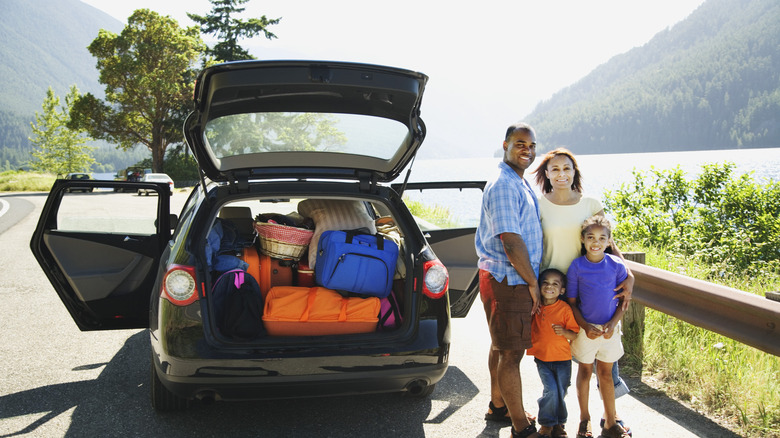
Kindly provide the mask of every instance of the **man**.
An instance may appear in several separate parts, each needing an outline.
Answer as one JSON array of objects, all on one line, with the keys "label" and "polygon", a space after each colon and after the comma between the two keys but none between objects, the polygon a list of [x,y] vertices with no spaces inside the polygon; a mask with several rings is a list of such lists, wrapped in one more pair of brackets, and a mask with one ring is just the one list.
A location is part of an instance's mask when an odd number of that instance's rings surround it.
[{"label": "man", "polygon": [[480,279],[480,293],[488,322],[491,339],[491,350],[489,354],[489,367],[491,382],[491,403],[486,419],[504,420],[507,411],[512,424],[512,437],[540,437],[526,415],[522,398],[522,385],[519,367],[525,349],[531,347],[531,318],[540,306],[540,292],[537,280],[542,253],[542,233],[536,197],[530,185],[524,178],[524,173],[536,158],[535,131],[527,124],[517,123],[507,129],[503,145],[504,155],[499,167],[499,175],[485,186],[479,225],[475,239]]}]

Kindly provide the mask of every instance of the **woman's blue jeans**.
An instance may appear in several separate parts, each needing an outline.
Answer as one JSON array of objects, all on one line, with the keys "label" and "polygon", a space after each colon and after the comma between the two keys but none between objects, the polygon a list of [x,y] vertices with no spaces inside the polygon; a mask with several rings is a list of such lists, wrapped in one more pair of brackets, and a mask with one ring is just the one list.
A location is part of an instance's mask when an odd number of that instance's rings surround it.
[{"label": "woman's blue jeans", "polygon": [[566,424],[568,418],[568,414],[565,402],[566,394],[571,382],[572,364],[571,360],[561,361],[545,362],[534,358],[544,389],[542,397],[538,399],[539,410],[537,420],[540,425],[550,427],[560,424]]}]

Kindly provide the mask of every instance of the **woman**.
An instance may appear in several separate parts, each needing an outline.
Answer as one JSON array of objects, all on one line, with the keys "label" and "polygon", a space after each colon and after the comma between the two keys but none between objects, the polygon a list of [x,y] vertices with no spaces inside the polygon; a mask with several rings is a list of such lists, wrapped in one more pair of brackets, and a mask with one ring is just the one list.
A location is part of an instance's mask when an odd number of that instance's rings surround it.
[{"label": "woman", "polygon": [[[584,221],[594,215],[604,215],[602,204],[598,199],[582,195],[582,178],[574,155],[566,148],[558,148],[545,154],[538,168],[534,171],[536,183],[541,187],[542,195],[539,199],[539,208],[543,233],[544,248],[540,271],[550,268],[558,269],[565,274],[572,261],[580,255],[581,244],[580,237],[581,226]],[[629,391],[624,381],[619,377],[617,361],[613,368],[613,379],[615,383],[615,397],[623,396]],[[634,278],[629,269],[628,278],[618,286],[622,290],[625,306],[630,301]],[[578,436],[592,436],[586,419],[580,425]],[[616,256],[622,257],[614,242],[610,241],[613,252]],[[630,434],[630,429],[618,418],[618,423]]]}]

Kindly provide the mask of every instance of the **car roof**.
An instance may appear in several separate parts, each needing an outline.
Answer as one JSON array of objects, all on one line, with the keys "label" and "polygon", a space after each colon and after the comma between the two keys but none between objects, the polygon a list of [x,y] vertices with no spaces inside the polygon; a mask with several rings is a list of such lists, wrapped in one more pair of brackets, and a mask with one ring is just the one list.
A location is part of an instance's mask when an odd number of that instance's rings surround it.
[{"label": "car roof", "polygon": [[167,179],[165,180],[171,179],[168,174],[162,173],[147,173],[145,174],[144,174],[143,178],[150,179]]},{"label": "car roof", "polygon": [[207,68],[198,77],[195,92],[195,109],[184,124],[187,141],[205,175],[216,181],[235,180],[240,173],[248,178],[305,177],[360,179],[364,177],[385,181],[393,180],[415,155],[425,135],[425,128],[419,114],[422,96],[428,77],[422,73],[390,67],[366,64],[324,61],[244,61],[220,64]]}]

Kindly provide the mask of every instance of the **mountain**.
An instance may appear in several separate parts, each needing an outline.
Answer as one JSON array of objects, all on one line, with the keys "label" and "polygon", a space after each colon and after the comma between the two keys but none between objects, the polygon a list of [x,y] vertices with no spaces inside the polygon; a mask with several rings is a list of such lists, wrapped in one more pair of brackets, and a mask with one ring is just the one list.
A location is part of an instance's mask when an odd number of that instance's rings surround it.
[{"label": "mountain", "polygon": [[[565,145],[577,153],[612,153],[768,147],[780,147],[780,3],[776,0],[707,0],[685,20],[659,33],[645,45],[614,57],[577,82],[542,102],[525,119],[536,128],[541,150]],[[19,167],[29,159],[30,123],[41,106],[49,85],[63,99],[72,83],[83,93],[103,94],[94,60],[86,49],[101,28],[120,33],[124,24],[79,0],[2,0],[3,12],[0,16],[0,71],[4,80],[0,84],[0,170]],[[439,132],[430,132],[426,144],[439,143],[439,147],[424,147],[422,152],[442,158],[474,155],[472,144],[455,141]],[[111,146],[102,146],[98,161],[111,164],[118,154]],[[119,157],[127,160],[147,153],[145,149]]]},{"label": "mountain", "polygon": [[560,91],[538,105],[526,119],[536,128],[542,150],[564,145],[579,153],[647,152],[739,148],[780,147],[780,3],[776,0],[708,0],[683,21],[657,35],[645,45],[614,57],[575,84]]},{"label": "mountain", "polygon": [[0,83],[0,169],[18,166],[28,159],[30,146],[27,138],[30,134],[30,125],[36,111],[41,112],[41,106],[50,85],[62,100],[72,85],[76,85],[82,93],[91,92],[99,96],[103,95],[103,88],[98,82],[98,73],[95,60],[86,48],[96,36],[101,28],[120,33],[124,25],[114,18],[78,0],[2,0],[3,11],[0,17],[0,74],[3,79]]}]

